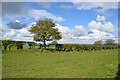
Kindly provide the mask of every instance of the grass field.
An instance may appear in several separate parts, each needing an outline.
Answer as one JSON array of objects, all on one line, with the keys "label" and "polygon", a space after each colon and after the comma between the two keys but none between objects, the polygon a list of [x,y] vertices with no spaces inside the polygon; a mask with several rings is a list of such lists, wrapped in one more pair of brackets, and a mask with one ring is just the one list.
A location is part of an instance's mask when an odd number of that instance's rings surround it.
[{"label": "grass field", "polygon": [[118,51],[117,49],[111,50],[90,51],[78,51],[68,52],[47,50],[42,52],[38,49],[31,49],[26,51],[22,50],[14,50],[8,51],[3,52],[2,57],[2,77],[5,78],[112,78],[116,77],[116,74],[118,70]]}]

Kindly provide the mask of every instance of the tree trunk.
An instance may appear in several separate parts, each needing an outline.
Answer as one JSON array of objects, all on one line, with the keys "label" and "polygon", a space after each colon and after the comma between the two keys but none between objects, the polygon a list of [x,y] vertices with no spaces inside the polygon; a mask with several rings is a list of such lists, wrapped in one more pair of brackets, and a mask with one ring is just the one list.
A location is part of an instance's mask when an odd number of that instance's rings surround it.
[{"label": "tree trunk", "polygon": [[46,49],[46,44],[44,39],[44,49]]}]

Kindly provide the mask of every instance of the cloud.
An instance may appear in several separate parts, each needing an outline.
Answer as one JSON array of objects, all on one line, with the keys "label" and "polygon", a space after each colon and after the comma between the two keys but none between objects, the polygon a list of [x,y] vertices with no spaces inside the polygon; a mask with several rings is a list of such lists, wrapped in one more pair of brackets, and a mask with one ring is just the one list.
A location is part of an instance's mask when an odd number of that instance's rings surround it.
[{"label": "cloud", "polygon": [[44,8],[50,8],[51,7],[51,3],[49,2],[39,2],[38,5],[43,7]]},{"label": "cloud", "polygon": [[[100,29],[106,32],[115,32],[116,30],[115,26],[111,22],[107,22],[105,21],[105,17],[103,16],[98,15],[96,19],[97,21],[94,21],[93,20],[91,22],[88,23],[88,27],[90,27],[91,29]],[[98,22],[97,22],[98,21]]]},{"label": "cloud", "polygon": [[30,34],[30,31],[29,33],[27,28],[23,28],[19,30],[16,30],[20,33],[18,34],[17,35],[14,39],[16,40],[29,41],[33,41],[33,38],[34,34]]},{"label": "cloud", "polygon": [[113,3],[109,2],[73,2],[74,6],[79,10],[87,10],[94,9],[101,8],[101,10],[114,9],[118,8],[117,4],[118,6],[118,3],[116,2]]},{"label": "cloud", "polygon": [[17,19],[16,22],[10,22],[6,25],[10,28],[13,29],[21,29],[26,27],[28,25],[24,23],[20,23]]},{"label": "cloud", "polygon": [[30,32],[27,32],[29,31],[25,28],[23,28],[19,30],[20,34],[19,33],[19,37],[33,37],[33,34],[30,34]]},{"label": "cloud", "polygon": [[62,8],[72,8],[74,6],[63,4],[59,6]]},{"label": "cloud", "polygon": [[56,24],[55,28],[58,28],[60,32],[64,33],[64,34],[69,32],[70,31],[69,27],[66,27],[59,24]]},{"label": "cloud", "polygon": [[2,12],[3,16],[8,15],[17,15],[26,14],[28,10],[28,5],[23,2],[3,2],[2,5]]},{"label": "cloud", "polygon": [[56,21],[60,22],[65,20],[65,19],[59,16],[57,16],[48,12],[45,10],[38,10],[34,9],[29,12],[31,12],[31,16],[32,16],[37,20],[41,18],[50,18]]},{"label": "cloud", "polygon": [[97,16],[96,20],[99,21],[105,21],[105,17],[103,16],[97,15]]},{"label": "cloud", "polygon": [[115,32],[116,29],[115,29],[114,25],[110,22],[106,22],[103,26],[103,30],[107,32]]},{"label": "cloud", "polygon": [[[27,32],[29,31],[25,28],[23,28],[18,30],[14,29],[10,29],[10,31],[5,33],[3,36],[5,38],[3,39],[12,40],[25,41],[33,41],[33,38],[34,34],[30,34],[30,32]],[[0,35],[0,37],[1,37],[1,36]]]},{"label": "cloud", "polygon": [[88,34],[88,30],[86,29],[81,25],[79,26],[80,25],[75,25],[74,29],[72,29],[72,34],[74,34],[76,36],[84,36]]},{"label": "cloud", "polygon": [[4,36],[5,37],[8,39],[8,38],[12,38],[11,39],[16,36],[16,30],[12,29],[11,30],[11,31],[6,33]]},{"label": "cloud", "polygon": [[6,39],[4,37],[4,35],[10,30],[8,28],[4,26],[0,26],[0,40]]},{"label": "cloud", "polygon": [[99,29],[103,26],[101,22],[97,22],[92,20],[89,24],[88,22],[88,26],[93,29]]},{"label": "cloud", "polygon": [[90,44],[88,43],[92,44],[95,43],[93,42],[97,40],[101,40],[105,41],[107,39],[113,39],[117,41],[117,38],[110,33],[105,31],[100,31],[97,29],[92,28],[89,30],[85,28],[81,25],[75,25],[73,29],[69,29],[69,27],[63,26],[59,24],[56,25],[58,26],[54,27],[59,29],[60,32],[61,30],[61,34],[63,38],[57,42],[62,43],[67,43],[82,44]]},{"label": "cloud", "polygon": [[91,10],[91,9],[97,12],[102,15],[107,16],[105,17],[110,17],[114,15],[114,13],[109,10],[111,9],[118,9],[118,2],[101,2],[103,1],[99,2],[95,1],[97,2],[93,1],[93,2],[86,1],[88,2],[82,2],[84,1],[78,2],[74,1],[72,2],[73,4],[73,8],[75,8],[79,10]]}]

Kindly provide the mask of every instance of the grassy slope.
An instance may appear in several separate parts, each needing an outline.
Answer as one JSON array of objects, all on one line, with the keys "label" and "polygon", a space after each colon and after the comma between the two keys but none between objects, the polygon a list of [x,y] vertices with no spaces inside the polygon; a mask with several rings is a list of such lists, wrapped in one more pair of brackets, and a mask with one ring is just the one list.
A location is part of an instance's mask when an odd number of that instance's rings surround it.
[{"label": "grassy slope", "polygon": [[76,52],[78,51],[70,52],[53,52],[55,53],[48,51],[40,52],[40,51],[36,49],[34,50],[29,50],[26,52],[25,52],[22,50],[16,50],[8,51],[4,52],[2,56],[3,60],[2,68],[3,68],[2,74],[3,78],[96,78],[113,77],[113,79],[116,75],[116,72],[119,70],[117,69],[118,63],[118,50],[112,50],[90,51],[84,52],[86,51],[82,51]]}]

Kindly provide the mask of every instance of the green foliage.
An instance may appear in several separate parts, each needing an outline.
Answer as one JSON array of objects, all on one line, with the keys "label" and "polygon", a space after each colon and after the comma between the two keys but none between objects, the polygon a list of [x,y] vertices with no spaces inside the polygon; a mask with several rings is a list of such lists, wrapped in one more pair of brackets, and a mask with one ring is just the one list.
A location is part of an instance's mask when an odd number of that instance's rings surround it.
[{"label": "green foliage", "polygon": [[106,45],[115,45],[115,40],[109,39],[108,38],[105,42]]},{"label": "green foliage", "polygon": [[17,49],[23,49],[23,45],[27,42],[23,41],[15,41],[15,45],[17,46]]},{"label": "green foliage", "polygon": [[31,50],[31,47],[35,45],[35,42],[27,42],[30,47]]},{"label": "green foliage", "polygon": [[15,43],[15,41],[9,40],[2,40],[2,45],[4,48],[5,51],[7,48],[8,46],[10,51],[10,49]]},{"label": "green foliage", "polygon": [[94,45],[102,45],[103,43],[103,41],[101,40],[97,41],[96,42],[95,40]]},{"label": "green foliage", "polygon": [[102,50],[111,49],[117,49],[119,47],[116,45],[87,45],[73,44],[57,44],[56,46],[56,50],[70,51],[77,50],[77,51],[84,50],[90,50],[88,51],[93,50],[100,50],[104,49]]},{"label": "green foliage", "polygon": [[30,34],[35,34],[34,39],[36,41],[40,41],[44,42],[44,46],[46,50],[46,41],[59,40],[62,38],[61,34],[59,33],[62,33],[57,30],[59,29],[54,27],[56,26],[52,19],[45,18],[45,19],[37,21],[35,26],[34,24],[29,31],[30,32],[32,33]]},{"label": "green foliage", "polygon": [[56,41],[51,42],[51,45],[55,45],[59,43],[55,40]]}]

